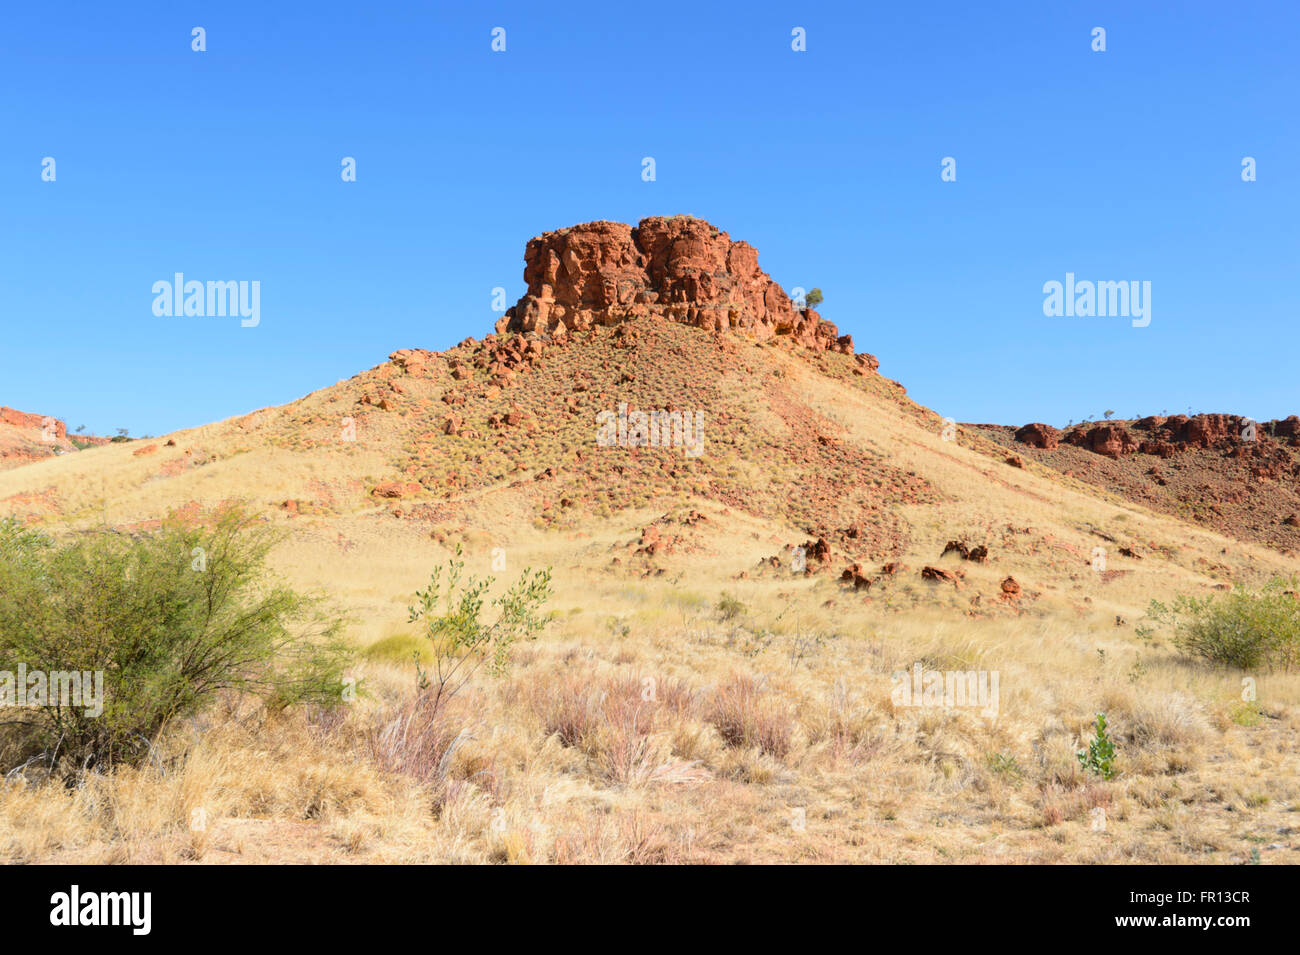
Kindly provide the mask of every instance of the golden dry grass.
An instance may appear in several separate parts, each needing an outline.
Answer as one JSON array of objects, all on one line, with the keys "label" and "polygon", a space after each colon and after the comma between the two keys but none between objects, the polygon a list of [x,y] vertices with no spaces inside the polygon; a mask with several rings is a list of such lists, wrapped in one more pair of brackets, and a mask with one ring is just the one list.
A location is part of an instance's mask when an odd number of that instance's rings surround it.
[{"label": "golden dry grass", "polygon": [[[401,479],[391,460],[403,426],[385,418],[352,444],[286,449],[283,418],[271,410],[181,433],[149,456],[119,444],[0,472],[0,507],[53,529],[146,523],[173,507],[247,497],[289,535],[275,555],[276,568],[297,586],[323,590],[349,615],[365,695],[335,719],[297,711],[271,718],[239,699],[167,738],[165,763],[89,779],[77,790],[34,779],[7,783],[0,806],[0,856],[10,861],[391,862],[1290,862],[1300,859],[1300,793],[1294,751],[1300,704],[1300,675],[1258,674],[1258,700],[1242,700],[1241,675],[1184,662],[1166,642],[1143,640],[1134,629],[1148,600],[1299,570],[1294,560],[1141,509],[1035,467],[1009,468],[974,435],[943,441],[941,420],[874,379],[857,384],[825,378],[802,359],[773,349],[753,349],[754,364],[773,369],[831,428],[934,486],[936,503],[893,506],[906,528],[905,571],[860,593],[842,589],[831,572],[806,576],[757,565],[807,536],[802,529],[703,499],[681,499],[708,519],[680,532],[687,544],[653,561],[632,555],[640,530],[667,510],[658,502],[560,529],[538,529],[523,493],[504,486],[453,499],[454,517],[433,527],[396,516],[366,493],[376,482]],[[402,659],[415,638],[405,607],[456,542],[465,545],[469,570],[513,578],[525,565],[554,567],[556,619],[538,642],[521,647],[507,678],[478,677],[430,739],[448,759],[396,761],[376,747],[376,735],[409,707],[415,673]],[[998,671],[999,711],[896,706],[890,675],[919,661],[932,669]],[[1117,779],[1086,775],[1075,758],[1098,711],[1107,713],[1119,751]],[[326,434],[364,377],[299,402],[295,420],[314,415]],[[990,547],[987,565],[939,555],[954,537]],[[917,571],[927,563],[965,572],[962,587],[921,581]],[[727,622],[713,610],[724,591],[746,608]],[[999,581],[1013,575],[1022,596],[1004,602]],[[1093,569],[1095,547],[1106,548],[1106,573]],[[291,517],[284,500],[314,502]]]},{"label": "golden dry grass", "polygon": [[[481,680],[457,702],[439,730],[456,745],[438,778],[377,761],[366,734],[399,713],[410,695],[413,671],[388,664],[358,666],[369,693],[336,719],[295,712],[275,718],[234,706],[176,734],[164,764],[92,778],[79,790],[37,781],[8,785],[0,817],[0,850],[9,861],[710,862],[1196,862],[1291,861],[1299,800],[1292,753],[1300,678],[1276,675],[1261,682],[1259,704],[1242,707],[1239,683],[1151,649],[1136,675],[1129,654],[1098,655],[1088,631],[1032,619],[948,625],[906,614],[863,618],[858,633],[842,632],[800,657],[793,634],[752,655],[708,614],[688,618],[687,625],[633,626],[628,635],[587,636],[594,624],[583,613],[519,652],[512,674]],[[920,657],[942,665],[999,670],[1002,685],[996,719],[968,710],[899,707],[891,699],[889,674]],[[1120,750],[1118,779],[1109,782],[1084,774],[1074,756],[1098,711],[1107,711]]]}]

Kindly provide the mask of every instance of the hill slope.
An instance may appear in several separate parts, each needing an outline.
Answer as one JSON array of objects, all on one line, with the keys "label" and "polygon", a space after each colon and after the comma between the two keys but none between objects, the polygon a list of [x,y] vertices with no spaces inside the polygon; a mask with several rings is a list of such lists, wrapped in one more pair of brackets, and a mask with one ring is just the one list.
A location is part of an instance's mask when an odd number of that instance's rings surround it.
[{"label": "hill slope", "polygon": [[[346,612],[376,701],[359,707],[397,706],[411,685],[406,606],[458,544],[471,571],[509,577],[526,565],[554,567],[557,617],[542,642],[519,653],[514,676],[476,685],[455,714],[468,739],[431,802],[428,791],[359,759],[374,734],[285,719],[251,739],[241,724],[212,729],[190,775],[138,783],[160,815],[123,837],[120,822],[71,801],[62,809],[0,814],[0,840],[14,858],[250,858],[263,843],[280,859],[643,861],[1243,861],[1262,851],[1287,862],[1298,792],[1292,763],[1300,682],[1290,674],[1258,674],[1259,702],[1242,703],[1240,674],[1205,670],[1134,630],[1147,601],[1300,571],[1294,556],[1161,513],[1045,462],[995,429],[945,426],[811,310],[799,309],[757,269],[757,255],[702,221],[677,217],[629,226],[595,223],[535,238],[526,255],[529,292],[488,337],[437,354],[417,349],[294,402],[153,440],[109,445],[0,472],[0,512],[53,530],[148,527],[172,508],[197,513],[239,497],[288,532],[276,564],[297,585],[323,589]],[[1001,674],[1001,703],[994,713],[899,704],[890,677],[914,666]],[[1111,783],[1084,774],[1074,756],[1100,711],[1110,715],[1123,773]],[[213,804],[219,823],[197,849],[183,824],[191,807],[166,786]],[[638,411],[682,416],[654,420],[661,442],[641,444]],[[647,677],[661,694],[646,704]],[[791,837],[793,811],[806,825]]]}]

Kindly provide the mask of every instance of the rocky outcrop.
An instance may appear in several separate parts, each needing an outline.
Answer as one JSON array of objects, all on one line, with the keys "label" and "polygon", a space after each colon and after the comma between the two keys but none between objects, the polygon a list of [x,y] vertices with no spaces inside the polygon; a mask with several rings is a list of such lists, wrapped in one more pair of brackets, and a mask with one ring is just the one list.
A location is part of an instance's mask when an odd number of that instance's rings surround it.
[{"label": "rocky outcrop", "polygon": [[1027,424],[1018,429],[1015,434],[1015,439],[1019,442],[1039,449],[1052,450],[1059,446],[1060,432],[1055,428],[1047,424],[1034,422]]},{"label": "rocky outcrop", "polygon": [[1065,438],[1068,443],[1077,445],[1107,457],[1117,458],[1124,454],[1138,450],[1140,444],[1123,425],[1097,425],[1087,430],[1075,430],[1068,433]]},{"label": "rocky outcrop", "polygon": [[[1258,423],[1242,416],[1223,414],[1201,414],[1193,416],[1145,417],[1127,425],[1119,423],[1102,423],[1071,429],[1062,436],[1061,441],[1113,458],[1135,452],[1168,458],[1179,452],[1196,449],[1217,449],[1234,453],[1272,441],[1300,446],[1300,418],[1293,416],[1280,420]],[[1046,444],[1035,444],[1036,429],[1048,426],[1027,425],[1016,432],[1016,439],[1043,448]]]},{"label": "rocky outcrop", "polygon": [[46,416],[18,411],[7,407],[0,407],[0,424],[11,426],[18,429],[39,434],[52,435],[55,441],[63,441],[67,439],[65,422]]},{"label": "rocky outcrop", "polygon": [[[8,407],[0,407],[0,470],[9,469],[57,455],[74,451],[78,448],[68,439],[65,422],[49,416],[24,412]],[[93,443],[106,443],[108,439],[91,439],[78,436],[82,445]]]},{"label": "rocky outcrop", "polygon": [[687,216],[644,218],[635,228],[622,223],[599,221],[550,232],[529,241],[525,253],[527,292],[497,324],[497,332],[535,332],[560,341],[573,332],[650,316],[718,332],[733,330],[763,340],[781,336],[812,350],[854,353],[850,335],[839,336],[835,325],[823,321],[813,309],[796,307],[783,289],[758,267],[758,251],[748,243],[735,241],[706,221]]}]

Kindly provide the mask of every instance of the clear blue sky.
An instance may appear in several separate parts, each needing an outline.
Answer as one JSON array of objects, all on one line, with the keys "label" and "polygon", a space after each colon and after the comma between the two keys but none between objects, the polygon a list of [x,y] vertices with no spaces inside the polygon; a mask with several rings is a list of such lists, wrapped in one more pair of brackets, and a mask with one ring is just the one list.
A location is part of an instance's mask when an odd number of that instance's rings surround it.
[{"label": "clear blue sky", "polygon": [[[1218,2],[638,3],[130,2],[8,4],[0,34],[0,404],[63,417],[94,432],[162,433],[289,401],[374,365],[399,347],[443,348],[492,329],[491,288],[522,294],[523,245],[533,234],[589,220],[692,213],[757,246],[762,266],[784,285],[823,288],[823,312],[927,406],[962,421],[1055,422],[1115,412],[1231,411],[1265,419],[1300,411],[1300,290],[1300,14],[1296,2]],[[194,279],[261,281],[261,325],[243,329],[236,318],[155,318],[151,285],[179,271]],[[1081,279],[1151,281],[1152,324],[1136,329],[1124,318],[1045,318],[1042,285],[1071,271]],[[1256,157],[1258,181],[1241,182],[1241,157]],[[342,157],[356,157],[358,182],[340,180]],[[940,181],[942,157],[957,159],[957,182]],[[507,28],[505,54],[490,51],[494,26]],[[643,156],[657,159],[657,182],[641,181]],[[192,27],[206,28],[207,52],[191,51]],[[790,50],[794,26],[807,29],[807,52]],[[1106,28],[1107,52],[1092,52],[1092,27]],[[57,181],[41,181],[43,157],[56,158]]]}]

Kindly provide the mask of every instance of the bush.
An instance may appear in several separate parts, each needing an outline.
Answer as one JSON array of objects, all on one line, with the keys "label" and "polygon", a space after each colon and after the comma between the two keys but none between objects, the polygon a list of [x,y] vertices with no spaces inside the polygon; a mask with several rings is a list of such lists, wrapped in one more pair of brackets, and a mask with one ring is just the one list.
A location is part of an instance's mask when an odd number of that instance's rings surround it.
[{"label": "bush", "polygon": [[1174,644],[1184,653],[1216,664],[1244,669],[1280,667],[1288,671],[1300,661],[1300,587],[1295,578],[1275,578],[1256,592],[1239,586],[1227,595],[1212,595],[1200,598],[1181,594],[1169,607],[1153,600],[1146,616],[1172,628]]},{"label": "bush", "polygon": [[433,659],[429,671],[417,663],[419,691],[433,690],[433,712],[462,689],[479,669],[487,665],[492,672],[502,673],[507,669],[514,644],[519,640],[536,638],[550,618],[540,612],[552,593],[550,570],[524,570],[516,583],[505,593],[490,602],[497,611],[495,619],[489,622],[480,619],[488,591],[496,579],[471,577],[461,586],[464,565],[459,545],[455,557],[448,562],[444,592],[443,567],[435,568],[428,589],[416,593],[418,603],[409,608],[409,623],[423,622]]},{"label": "bush", "polygon": [[720,620],[725,621],[733,620],[745,614],[747,610],[746,605],[733,595],[727,592],[723,592],[715,607],[716,612]]},{"label": "bush", "polygon": [[1112,740],[1107,733],[1107,721],[1105,715],[1099,712],[1096,716],[1094,738],[1088,742],[1088,749],[1076,751],[1076,756],[1081,766],[1085,771],[1099,775],[1108,780],[1113,779],[1116,774],[1114,763],[1116,756],[1116,749]]},{"label": "bush", "polygon": [[[10,522],[0,523],[0,671],[5,671],[0,693],[15,693],[14,673],[83,674],[81,706],[51,694],[41,703],[0,711],[0,719],[16,733],[20,757],[38,756],[52,768],[66,760],[72,769],[138,762],[149,754],[154,741],[173,721],[192,717],[224,689],[254,693],[276,708],[300,702],[338,703],[345,652],[338,638],[341,622],[323,616],[317,599],[301,595],[270,578],[264,562],[276,539],[239,508],[226,508],[206,527],[169,516],[158,531],[132,536],[106,531],[84,534],[62,544]],[[94,685],[98,706],[87,705],[88,686]]]}]

